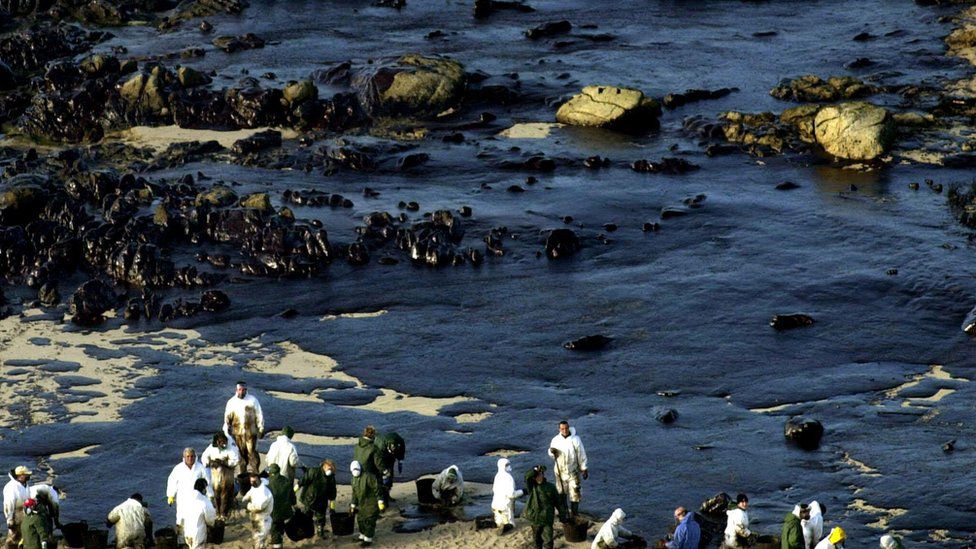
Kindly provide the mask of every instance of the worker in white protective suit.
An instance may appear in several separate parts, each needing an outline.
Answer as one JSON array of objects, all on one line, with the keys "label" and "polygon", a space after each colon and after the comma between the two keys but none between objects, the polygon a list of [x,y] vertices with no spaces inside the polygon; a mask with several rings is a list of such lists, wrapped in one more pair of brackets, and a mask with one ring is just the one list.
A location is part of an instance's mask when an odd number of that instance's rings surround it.
[{"label": "worker in white protective suit", "polygon": [[464,483],[463,478],[459,469],[456,465],[452,465],[443,470],[436,476],[432,485],[432,492],[435,498],[445,505],[455,505],[460,502],[464,492]]},{"label": "worker in white protective suit", "polygon": [[289,426],[285,426],[270,447],[266,455],[266,460],[269,466],[276,463],[279,467],[281,475],[287,477],[290,481],[294,481],[296,469],[301,466],[297,449],[291,440],[294,435],[293,429]]},{"label": "worker in white protective suit", "polygon": [[591,545],[591,549],[610,549],[615,548],[624,543],[634,534],[622,526],[626,515],[622,509],[618,508],[613,511],[610,517],[601,527]]},{"label": "worker in white protective suit", "polygon": [[830,532],[829,536],[820,541],[815,547],[815,549],[844,549],[844,543],[846,540],[846,532],[840,527],[834,527]]},{"label": "worker in white protective suit", "polygon": [[151,515],[148,509],[144,506],[141,494],[135,492],[130,498],[113,508],[107,516],[107,524],[116,528],[115,535],[117,549],[143,549],[146,544],[147,524],[151,525]]},{"label": "worker in white protective suit", "polygon": [[554,482],[559,493],[564,499],[568,497],[569,501],[570,516],[578,516],[581,497],[581,479],[588,479],[587,457],[582,441],[576,434],[576,429],[570,427],[568,421],[561,421],[559,425],[559,433],[551,440],[548,452],[554,461]]},{"label": "worker in white protective suit", "polygon": [[274,504],[273,496],[267,484],[262,481],[257,472],[251,471],[250,476],[251,487],[242,500],[249,517],[255,549],[266,549],[272,525],[272,512]]},{"label": "worker in white protective suit", "polygon": [[196,458],[196,453],[194,449],[188,447],[183,450],[183,461],[173,468],[168,478],[166,492],[168,505],[176,504],[176,523],[178,527],[183,521],[184,503],[195,498],[196,491],[193,486],[198,479],[203,479],[207,481],[208,496],[213,496],[210,486],[209,472]]},{"label": "worker in white protective suit", "polygon": [[29,497],[36,500],[37,504],[45,507],[47,515],[48,521],[47,525],[50,532],[53,532],[56,526],[59,530],[61,526],[60,517],[60,496],[57,490],[52,485],[44,483],[30,485],[28,489]]},{"label": "worker in white protective suit", "polygon": [[738,493],[736,500],[736,507],[726,511],[727,517],[727,524],[724,532],[725,540],[725,546],[729,548],[738,548],[748,546],[748,539],[752,534],[749,528],[749,518],[747,510],[749,506],[748,496],[743,493]]},{"label": "worker in white protective suit", "polygon": [[516,490],[514,478],[511,474],[511,467],[510,460],[506,458],[500,458],[497,462],[497,472],[494,478],[493,487],[493,497],[491,506],[499,536],[514,528],[514,506],[515,500],[523,495],[523,490]]},{"label": "worker in white protective suit", "polygon": [[185,542],[189,549],[202,549],[206,547],[208,526],[213,526],[216,519],[216,511],[212,503],[206,494],[208,485],[207,480],[202,478],[195,481],[192,497],[188,497],[182,504],[182,527]]},{"label": "worker in white protective suit", "polygon": [[20,465],[11,470],[8,476],[10,480],[3,488],[3,509],[7,526],[6,549],[17,549],[21,541],[21,526],[24,516],[24,503],[29,497],[28,483],[32,473],[26,466]]},{"label": "worker in white protective suit", "polygon": [[235,395],[227,401],[224,414],[225,431],[231,434],[234,439],[240,453],[239,474],[251,471],[256,472],[260,470],[260,457],[257,447],[257,442],[264,432],[264,418],[260,404],[253,395],[249,395],[246,383],[240,380],[236,386]]},{"label": "worker in white protective suit", "polygon": [[816,501],[812,501],[809,505],[810,517],[801,521],[805,543],[808,549],[813,549],[824,536],[823,532],[824,516],[826,512],[826,506],[821,504]]}]

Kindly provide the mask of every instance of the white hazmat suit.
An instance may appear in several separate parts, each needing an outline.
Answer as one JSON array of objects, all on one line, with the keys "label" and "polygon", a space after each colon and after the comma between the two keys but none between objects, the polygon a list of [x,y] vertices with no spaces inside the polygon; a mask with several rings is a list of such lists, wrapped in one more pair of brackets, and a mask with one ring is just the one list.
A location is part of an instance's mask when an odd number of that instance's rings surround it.
[{"label": "white hazmat suit", "polygon": [[280,469],[280,474],[292,480],[295,478],[295,470],[300,464],[297,449],[288,436],[282,434],[277,437],[270,447],[266,455],[267,464],[277,464]]},{"label": "white hazmat suit", "polygon": [[182,504],[182,525],[185,541],[189,549],[201,549],[206,546],[207,538],[207,527],[213,525],[216,519],[216,510],[208,497],[195,490],[195,495],[186,498]]},{"label": "white hazmat suit", "polygon": [[515,481],[511,474],[510,461],[506,458],[500,458],[497,462],[497,472],[494,478],[493,487],[493,497],[491,505],[496,526],[501,527],[514,524],[514,506],[515,500],[523,495],[523,491],[515,489]]},{"label": "white hazmat suit", "polygon": [[147,519],[152,519],[149,511],[141,502],[135,499],[129,498],[111,510],[107,517],[108,522],[115,525],[116,546],[120,549],[125,548],[141,549],[145,545],[146,537],[145,527]]},{"label": "white hazmat suit", "polygon": [[726,511],[727,517],[727,524],[724,533],[726,546],[731,547],[740,547],[740,539],[747,538],[752,534],[749,528],[749,518],[747,510],[737,507]]},{"label": "white hazmat suit", "polygon": [[194,498],[194,494],[200,493],[193,488],[196,480],[201,478],[207,480],[207,495],[212,497],[211,481],[208,469],[203,466],[199,460],[195,460],[192,467],[188,467],[182,462],[178,463],[173,469],[168,477],[166,493],[167,497],[175,497],[176,509],[176,525],[182,524],[184,518],[183,511],[184,503]]},{"label": "white hazmat suit", "polygon": [[814,548],[823,537],[823,514],[821,505],[817,501],[813,501],[809,504],[810,518],[802,521],[801,522],[806,547],[810,548]]},{"label": "white hazmat suit", "polygon": [[586,453],[582,441],[576,434],[575,427],[570,427],[570,435],[566,437],[558,434],[552,438],[549,448],[549,454],[554,460],[555,483],[559,494],[567,494],[571,503],[579,503],[581,498],[580,474],[588,469]]},{"label": "white hazmat suit", "polygon": [[272,494],[267,485],[263,482],[256,487],[252,486],[242,500],[250,519],[255,549],[266,549],[272,523],[271,515],[274,503]]},{"label": "white hazmat suit", "polygon": [[622,509],[618,508],[614,510],[611,516],[601,527],[591,545],[591,549],[615,548],[626,541],[625,537],[629,537],[633,534],[621,525],[626,517],[626,515]]}]

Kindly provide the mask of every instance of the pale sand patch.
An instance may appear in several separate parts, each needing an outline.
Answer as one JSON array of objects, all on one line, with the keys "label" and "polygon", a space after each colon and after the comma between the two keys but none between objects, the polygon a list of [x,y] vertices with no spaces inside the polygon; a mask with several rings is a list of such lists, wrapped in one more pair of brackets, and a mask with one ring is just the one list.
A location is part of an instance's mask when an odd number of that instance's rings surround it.
[{"label": "pale sand patch", "polygon": [[248,362],[244,369],[257,372],[287,375],[297,379],[322,378],[329,378],[352,383],[357,387],[364,387],[361,381],[338,370],[338,363],[330,357],[305,351],[292,342],[285,341],[276,344],[275,349],[258,359]]},{"label": "pale sand patch", "polygon": [[564,124],[554,123],[535,122],[537,123],[522,123],[516,124],[498,134],[501,137],[512,139],[541,139],[549,137],[553,129],[560,128]]},{"label": "pale sand patch", "polygon": [[297,393],[278,391],[270,391],[270,390],[265,393],[277,399],[299,402],[318,403],[322,403],[322,400],[313,394]]},{"label": "pale sand patch", "polygon": [[527,451],[521,450],[501,449],[488,452],[484,455],[488,456],[501,457],[505,457],[507,458],[528,453]]},{"label": "pale sand patch", "polygon": [[292,442],[317,446],[355,446],[358,442],[358,438],[354,437],[337,437],[317,435],[296,432],[292,438]]},{"label": "pale sand patch", "polygon": [[465,424],[466,423],[477,423],[482,421],[494,415],[490,412],[484,412],[482,413],[470,413],[460,414],[455,416],[455,420],[459,423]]},{"label": "pale sand patch", "polygon": [[91,451],[100,446],[99,444],[91,445],[72,451],[49,455],[50,460],[54,460],[74,458],[89,457]]},{"label": "pale sand patch", "polygon": [[843,462],[856,469],[867,476],[881,476],[880,472],[866,464],[851,457],[849,453],[844,452],[842,459]]},{"label": "pale sand patch", "polygon": [[892,519],[904,515],[908,512],[906,509],[898,508],[884,508],[871,505],[862,499],[856,499],[848,505],[849,509],[860,511],[869,514],[878,516],[878,520],[867,525],[868,527],[886,530]]},{"label": "pale sand patch", "polygon": [[371,312],[344,313],[337,315],[326,315],[320,318],[320,321],[329,321],[341,319],[353,319],[374,318],[385,315],[389,311],[383,310]]},{"label": "pale sand patch", "polygon": [[[885,391],[885,396],[892,399],[896,398],[903,392],[908,389],[918,385],[927,379],[935,379],[951,381],[968,382],[971,380],[965,378],[955,377],[945,370],[943,365],[933,364],[929,372],[914,376],[911,380],[898,386]],[[900,406],[905,407],[911,407],[917,404],[933,404],[938,402],[947,396],[955,392],[955,389],[944,388],[940,388],[932,395],[928,397],[910,397],[905,399]]]},{"label": "pale sand patch", "polygon": [[198,141],[199,142],[216,141],[224,147],[230,148],[238,140],[252,136],[256,133],[272,129],[281,132],[283,139],[294,139],[298,137],[298,133],[294,129],[282,128],[268,128],[244,129],[232,131],[204,130],[183,128],[173,125],[156,127],[136,126],[108,136],[137,147],[148,147],[160,152],[175,143]]},{"label": "pale sand patch", "polygon": [[441,408],[460,402],[473,401],[478,399],[463,396],[443,398],[434,398],[409,395],[383,388],[380,396],[370,403],[363,406],[356,406],[380,413],[397,412],[412,412],[426,416],[437,416]]},{"label": "pale sand patch", "polygon": [[[23,367],[28,372],[14,381],[8,380],[0,381],[0,398],[6,405],[0,408],[0,425],[37,425],[67,419],[72,422],[117,421],[122,407],[137,400],[122,397],[140,379],[156,375],[158,371],[142,364],[137,356],[109,356],[97,358],[87,352],[114,351],[119,348],[112,340],[131,337],[120,328],[103,332],[67,331],[66,324],[53,320],[36,320],[25,322],[15,316],[0,320],[0,372],[5,375],[12,369],[22,367],[10,365],[10,361],[29,361],[44,363],[56,361],[77,365],[76,370],[59,373],[45,371],[36,366]],[[54,379],[60,375],[83,376],[97,382],[75,388],[93,396],[85,402],[64,402],[63,390]],[[56,403],[63,405],[66,410],[65,417],[54,417],[50,412]],[[38,315],[39,311],[30,311],[24,313]],[[10,410],[27,410],[26,414]]]}]

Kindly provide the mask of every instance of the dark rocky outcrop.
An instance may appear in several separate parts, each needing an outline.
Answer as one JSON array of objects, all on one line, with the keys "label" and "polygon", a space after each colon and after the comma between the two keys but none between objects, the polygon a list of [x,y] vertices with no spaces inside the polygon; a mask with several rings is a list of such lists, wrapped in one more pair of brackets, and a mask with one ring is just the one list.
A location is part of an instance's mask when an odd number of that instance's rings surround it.
[{"label": "dark rocky outcrop", "polygon": [[825,429],[819,421],[802,417],[795,417],[788,419],[784,426],[784,435],[787,440],[805,450],[816,450],[819,446]]},{"label": "dark rocky outcrop", "polygon": [[815,321],[811,316],[800,313],[796,313],[792,314],[780,314],[774,315],[770,322],[770,326],[776,330],[781,331],[801,327],[813,325]]},{"label": "dark rocky outcrop", "polygon": [[353,77],[352,82],[365,112],[372,117],[394,117],[431,118],[457,107],[461,100],[466,87],[465,73],[462,64],[445,57],[432,57],[415,54],[407,54],[396,59],[377,63]]}]

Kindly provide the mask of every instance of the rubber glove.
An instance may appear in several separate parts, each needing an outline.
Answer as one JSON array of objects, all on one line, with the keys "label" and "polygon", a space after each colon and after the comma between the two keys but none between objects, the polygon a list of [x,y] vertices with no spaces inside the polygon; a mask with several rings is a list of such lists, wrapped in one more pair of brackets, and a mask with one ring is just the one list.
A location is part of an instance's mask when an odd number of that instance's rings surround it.
[{"label": "rubber glove", "polygon": [[588,479],[588,470],[582,470],[582,477],[584,480]]},{"label": "rubber glove", "polygon": [[385,508],[386,506],[384,501],[383,500],[379,500],[378,503],[379,510],[381,511],[385,510]]},{"label": "rubber glove", "polygon": [[331,500],[329,503],[329,509],[334,511],[335,509],[335,500]]},{"label": "rubber glove", "polygon": [[350,514],[355,514],[356,512],[356,505],[354,504],[350,504],[349,510],[350,508]]},{"label": "rubber glove", "polygon": [[172,506],[175,500],[175,499],[173,496],[169,496],[167,499],[167,504],[170,506]]}]

